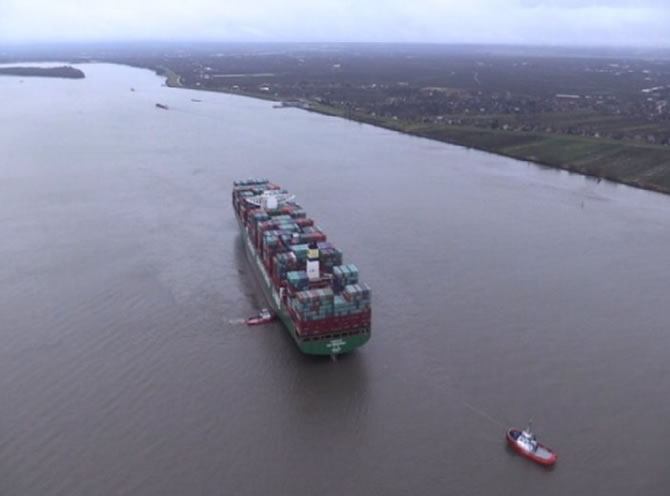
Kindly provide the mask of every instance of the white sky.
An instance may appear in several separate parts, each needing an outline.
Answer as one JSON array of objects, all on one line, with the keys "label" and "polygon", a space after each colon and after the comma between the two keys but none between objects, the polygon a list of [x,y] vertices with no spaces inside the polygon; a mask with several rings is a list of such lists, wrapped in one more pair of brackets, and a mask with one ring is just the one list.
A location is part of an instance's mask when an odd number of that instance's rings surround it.
[{"label": "white sky", "polygon": [[237,41],[352,41],[493,43],[670,46],[670,0],[342,0],[0,0],[0,42],[96,40],[214,40]]}]

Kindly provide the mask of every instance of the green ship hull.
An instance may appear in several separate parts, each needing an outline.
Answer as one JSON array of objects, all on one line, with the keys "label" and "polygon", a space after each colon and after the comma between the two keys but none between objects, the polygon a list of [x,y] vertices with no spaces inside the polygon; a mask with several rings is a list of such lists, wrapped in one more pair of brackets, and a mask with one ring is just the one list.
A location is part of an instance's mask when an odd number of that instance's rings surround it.
[{"label": "green ship hull", "polygon": [[321,336],[300,337],[296,328],[273,285],[261,260],[258,256],[242,222],[236,215],[246,253],[256,279],[261,287],[265,299],[271,308],[276,312],[284,327],[298,347],[303,353],[313,355],[324,355],[328,356],[348,353],[366,343],[370,338],[370,330],[366,328],[345,331]]}]

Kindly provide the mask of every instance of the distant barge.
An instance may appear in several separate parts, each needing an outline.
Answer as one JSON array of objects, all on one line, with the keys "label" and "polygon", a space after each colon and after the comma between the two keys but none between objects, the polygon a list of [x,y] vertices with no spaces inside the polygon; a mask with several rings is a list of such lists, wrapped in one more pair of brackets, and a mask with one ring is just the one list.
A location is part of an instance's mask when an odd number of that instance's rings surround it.
[{"label": "distant barge", "polygon": [[342,265],[342,251],[326,241],[326,234],[321,231],[286,191],[264,179],[253,179],[234,182],[232,200],[247,254],[267,301],[278,316],[291,337],[303,353],[315,355],[336,355],[350,352],[369,341],[371,333],[371,292],[369,286],[358,282],[358,270],[354,264]]}]

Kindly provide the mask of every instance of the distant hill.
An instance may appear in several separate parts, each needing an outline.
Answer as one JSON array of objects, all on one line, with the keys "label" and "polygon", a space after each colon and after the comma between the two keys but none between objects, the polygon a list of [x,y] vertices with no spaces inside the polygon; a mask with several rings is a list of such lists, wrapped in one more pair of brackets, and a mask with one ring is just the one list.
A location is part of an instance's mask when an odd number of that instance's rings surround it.
[{"label": "distant hill", "polygon": [[85,78],[85,74],[80,70],[70,66],[50,67],[46,68],[40,67],[28,67],[16,66],[14,67],[6,67],[0,68],[0,75],[9,75],[31,77],[54,77],[76,79],[80,79]]}]

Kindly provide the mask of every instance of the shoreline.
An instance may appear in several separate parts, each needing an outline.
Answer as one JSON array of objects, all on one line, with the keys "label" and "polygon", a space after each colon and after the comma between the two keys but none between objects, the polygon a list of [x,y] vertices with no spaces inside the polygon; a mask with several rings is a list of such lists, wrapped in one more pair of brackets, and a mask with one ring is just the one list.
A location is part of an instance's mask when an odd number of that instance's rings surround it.
[{"label": "shoreline", "polygon": [[[355,122],[366,124],[385,129],[398,132],[405,135],[427,139],[434,141],[493,154],[499,156],[533,164],[539,167],[564,171],[574,174],[578,174],[599,181],[607,181],[615,184],[619,184],[666,195],[670,195],[670,188],[652,184],[645,185],[632,180],[619,179],[615,176],[606,173],[600,175],[582,170],[568,164],[556,164],[551,162],[528,158],[518,156],[482,146],[467,144],[453,140],[437,138],[429,135],[411,131],[398,126],[389,125],[379,121],[375,121],[363,118],[348,117],[345,115],[340,115],[336,112],[331,112],[312,107],[298,107],[304,110],[330,116],[343,118]],[[466,129],[474,131],[481,131],[474,127],[468,128],[464,126],[458,129]]]},{"label": "shoreline", "polygon": [[[485,152],[500,156],[530,163],[538,166],[576,174],[598,181],[605,181],[665,195],[670,195],[670,186],[666,187],[655,183],[643,183],[636,179],[630,179],[622,178],[607,172],[601,171],[597,173],[582,169],[567,163],[558,163],[533,157],[520,156],[490,147],[479,145],[445,137],[438,137],[426,132],[421,132],[420,127],[416,130],[409,129],[410,125],[406,125],[401,121],[393,121],[388,123],[378,118],[361,115],[316,103],[310,102],[309,106],[299,106],[295,108],[328,116],[341,118],[362,124],[366,124],[412,136]],[[284,99],[269,95],[249,92],[205,89],[182,84],[180,76],[166,67],[150,67],[156,74],[166,78],[165,85],[170,87],[217,93],[222,93],[268,101],[282,102]],[[475,134],[487,133],[486,129],[462,126],[454,126],[455,131],[468,132]],[[580,137],[557,137],[551,136],[551,138],[568,142],[594,142]],[[526,133],[516,132],[513,136],[537,136],[537,133]],[[631,148],[650,148],[627,143],[623,146]],[[597,143],[608,144],[607,140],[601,140]],[[622,143],[612,143],[621,147]],[[670,147],[666,152],[670,154]],[[398,122],[395,126],[392,122]]]}]

